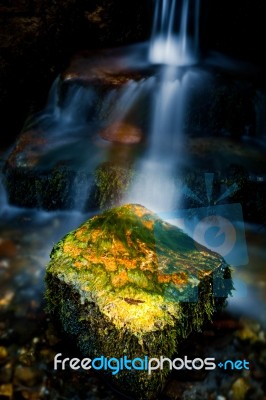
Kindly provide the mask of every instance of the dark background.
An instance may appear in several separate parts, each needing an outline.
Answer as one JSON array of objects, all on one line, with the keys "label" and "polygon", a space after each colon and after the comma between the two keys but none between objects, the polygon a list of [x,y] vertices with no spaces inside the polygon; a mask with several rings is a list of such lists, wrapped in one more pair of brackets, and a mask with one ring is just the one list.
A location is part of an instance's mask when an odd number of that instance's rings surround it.
[{"label": "dark background", "polygon": [[[152,0],[58,0],[0,0],[0,104],[1,116],[0,130],[0,149],[11,144],[21,129],[27,115],[43,107],[51,84],[59,72],[63,70],[72,54],[81,49],[117,46],[145,40],[149,37],[152,18]],[[216,50],[237,58],[265,67],[266,51],[266,26],[265,22],[266,14],[266,0],[202,0],[201,9],[201,49],[203,56],[210,50]]]}]

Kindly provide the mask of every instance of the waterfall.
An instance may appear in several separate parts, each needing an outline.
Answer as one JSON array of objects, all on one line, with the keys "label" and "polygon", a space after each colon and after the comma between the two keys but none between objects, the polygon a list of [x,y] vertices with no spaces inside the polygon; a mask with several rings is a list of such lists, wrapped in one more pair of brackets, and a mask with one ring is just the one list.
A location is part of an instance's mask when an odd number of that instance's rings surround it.
[{"label": "waterfall", "polygon": [[195,62],[199,44],[199,30],[200,8],[200,0],[181,0],[181,4],[176,0],[155,0],[155,7],[153,25],[149,51],[149,58],[152,63],[172,65],[184,65]]},{"label": "waterfall", "polygon": [[[78,68],[77,79],[67,81],[58,77],[52,87],[48,103],[44,110],[28,120],[24,128],[25,132],[30,131],[43,141],[41,146],[37,145],[33,152],[38,162],[36,168],[52,173],[59,167],[68,172],[70,182],[65,189],[70,191],[71,204],[75,208],[83,212],[93,191],[93,176],[96,169],[107,161],[126,168],[135,161],[136,171],[129,195],[125,201],[138,202],[148,207],[162,211],[176,206],[178,201],[177,188],[178,170],[183,159],[183,136],[182,131],[184,110],[186,99],[188,74],[178,66],[196,62],[199,38],[200,0],[154,0],[154,18],[149,48],[149,61],[142,48],[126,50],[124,55],[104,53],[97,61],[88,61],[88,76],[91,80],[83,82],[83,77]],[[141,78],[133,78],[120,85],[117,76],[125,71],[137,71],[140,66],[148,70]],[[121,158],[121,150],[116,150],[117,144],[128,144],[140,144],[136,149],[123,148],[124,154]],[[4,191],[0,186],[1,198],[0,207],[6,203]],[[116,82],[117,78],[117,85],[110,89],[105,82]],[[38,206],[44,206],[41,192]],[[97,84],[92,78],[98,69]],[[82,59],[81,68],[85,68],[87,61]],[[92,77],[89,76],[92,67]],[[27,148],[22,150],[27,154]],[[153,69],[153,76],[149,75]],[[28,152],[32,153],[31,146]]]},{"label": "waterfall", "polygon": [[161,79],[154,83],[152,90],[153,92],[153,102],[151,106],[150,129],[146,152],[136,166],[137,171],[131,188],[125,202],[139,203],[156,212],[160,212],[172,210],[178,205],[179,197],[178,168],[183,162],[184,157],[183,152],[184,148],[182,130],[182,126],[184,111],[186,100],[187,86],[190,76],[189,72],[183,76],[179,76],[178,71],[166,68]]},{"label": "waterfall", "polygon": [[198,51],[199,35],[200,0],[160,0],[155,0],[155,6],[153,26],[149,49],[149,60],[151,64],[160,64],[159,76],[153,86],[149,138],[146,152],[138,164],[136,176],[129,193],[125,201],[140,203],[153,210],[158,212],[174,209],[178,206],[179,198],[179,182],[180,166],[184,162],[183,127],[183,119],[189,83],[195,78],[194,73],[189,72],[181,73],[177,66],[190,64],[196,61]]}]

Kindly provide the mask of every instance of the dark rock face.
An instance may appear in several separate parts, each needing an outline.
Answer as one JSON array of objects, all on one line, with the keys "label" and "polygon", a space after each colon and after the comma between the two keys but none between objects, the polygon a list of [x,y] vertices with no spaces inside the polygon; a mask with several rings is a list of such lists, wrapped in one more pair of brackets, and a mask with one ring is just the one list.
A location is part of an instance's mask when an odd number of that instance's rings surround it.
[{"label": "dark rock face", "polygon": [[[15,0],[1,2],[0,9],[0,107],[2,111],[1,128],[5,134],[1,136],[0,146],[10,144],[20,129],[27,115],[40,108],[45,102],[48,90],[55,77],[64,67],[71,54],[78,49],[124,44],[144,39],[150,26],[147,22],[147,5],[137,0],[127,2],[106,0],[89,1],[71,0],[55,2],[51,0],[40,1],[36,0]],[[14,108],[16,112],[16,118],[14,118]]]},{"label": "dark rock face", "polygon": [[[48,310],[60,320],[65,331],[74,338],[85,357],[95,358],[102,355],[109,359],[113,357],[120,358],[126,355],[128,359],[165,356],[171,358],[180,348],[184,339],[193,331],[201,329],[205,321],[211,320],[217,305],[221,305],[232,289],[230,269],[225,263],[222,257],[197,244],[179,229],[165,222],[142,206],[130,204],[110,210],[89,220],[79,228],[66,236],[54,247],[46,274]],[[132,395],[138,399],[152,399],[160,390],[169,372],[167,367],[149,375],[146,370],[122,370],[116,375],[107,374],[122,392]],[[219,288],[219,298],[213,291],[213,285]]]},{"label": "dark rock face", "polygon": [[229,0],[208,0],[202,4],[202,21],[201,42],[203,48],[213,49],[240,59],[265,65],[266,54],[265,50],[264,41],[266,34],[264,19],[266,11],[266,3],[261,0],[245,0],[247,1],[236,0],[233,2]]},{"label": "dark rock face", "polygon": [[[148,98],[143,100],[144,105],[140,102],[135,112],[129,117],[119,121],[120,113],[113,118],[113,104],[127,85],[145,78],[152,71],[143,71],[133,70],[129,67],[121,71],[120,51],[114,55],[108,51],[99,51],[95,53],[83,52],[73,58],[70,64],[62,74],[55,82],[51,90],[50,99],[43,111],[27,121],[24,129],[18,138],[9,155],[4,168],[5,182],[10,203],[25,207],[36,207],[49,210],[81,208],[76,199],[79,195],[79,191],[83,191],[84,208],[114,204],[121,197],[118,193],[122,194],[129,174],[128,168],[132,158],[131,154],[144,138],[144,128],[148,116],[147,112],[139,114],[139,108],[148,109]],[[105,163],[107,145],[110,164],[109,172],[100,166]],[[114,184],[111,189],[103,184],[106,178]],[[100,174],[96,172],[105,171]]]}]

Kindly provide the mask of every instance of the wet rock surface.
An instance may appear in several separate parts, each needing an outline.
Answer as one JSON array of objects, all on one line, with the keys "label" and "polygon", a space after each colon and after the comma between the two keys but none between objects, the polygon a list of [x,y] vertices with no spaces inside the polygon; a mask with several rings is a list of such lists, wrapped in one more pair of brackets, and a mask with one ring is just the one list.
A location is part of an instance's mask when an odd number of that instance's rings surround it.
[{"label": "wet rock surface", "polygon": [[[47,107],[27,122],[9,155],[4,170],[10,203],[26,207],[37,207],[49,210],[68,209],[88,210],[102,205],[97,192],[97,170],[103,165],[115,163],[129,172],[128,164],[117,162],[114,158],[122,147],[129,164],[142,163],[142,154],[149,153],[151,145],[151,104],[162,79],[158,66],[151,66],[147,61],[147,45],[137,45],[126,48],[79,53],[70,61],[69,65],[53,85]],[[215,176],[217,199],[233,185],[237,186],[237,190],[227,196],[226,202],[243,204],[245,218],[254,222],[266,221],[265,211],[263,206],[266,196],[266,171],[264,165],[264,151],[256,140],[262,133],[259,121],[265,106],[265,96],[259,95],[255,83],[250,83],[247,78],[239,79],[237,70],[232,77],[227,69],[218,72],[216,68],[193,67],[188,71],[184,68],[177,77],[181,82],[188,72],[206,78],[204,84],[198,83],[187,91],[188,100],[181,129],[187,134],[184,142],[180,141],[177,151],[177,158],[182,165],[182,171],[176,170],[177,192],[179,183],[198,193],[201,203],[208,203],[205,195],[204,174],[212,172]],[[195,206],[195,202],[182,194],[181,200],[185,209]],[[114,201],[111,206],[119,205]],[[188,165],[186,159],[192,162]],[[138,57],[145,61],[140,62]]]},{"label": "wet rock surface", "polygon": [[[23,130],[9,154],[4,167],[5,181],[10,203],[26,207],[37,207],[48,210],[69,209],[80,209],[80,205],[74,202],[83,203],[86,210],[97,206],[97,195],[95,191],[95,171],[100,164],[112,157],[114,147],[133,145],[140,147],[140,142],[145,139],[144,127],[147,123],[148,116],[147,111],[139,113],[140,108],[147,108],[147,95],[135,106],[136,110],[127,117],[126,113],[122,119],[120,109],[116,110],[115,101],[121,97],[120,107],[124,107],[123,93],[131,87],[137,89],[139,81],[144,81],[151,71],[141,70],[135,70],[129,65],[124,65],[123,50],[117,50],[113,52],[107,50],[93,53],[82,53],[76,56],[62,75],[54,82],[48,103],[44,110],[27,121]],[[131,159],[130,151],[124,148],[125,154]],[[134,100],[134,90],[128,101]]]},{"label": "wet rock surface", "polygon": [[100,136],[104,139],[111,142],[127,144],[131,145],[132,144],[137,144],[141,142],[143,134],[142,133],[140,129],[136,126],[125,123],[121,122],[123,123],[115,123],[109,127],[100,132]]},{"label": "wet rock surface", "polygon": [[[47,268],[46,280],[47,284],[46,296],[50,313],[55,314],[62,324],[64,330],[73,337],[84,355],[93,358],[101,354],[108,358],[126,356],[132,360],[136,357],[158,357],[162,354],[170,359],[180,348],[184,339],[193,331],[202,329],[204,322],[211,320],[216,309],[231,292],[233,288],[230,278],[230,269],[219,255],[211,252],[201,246],[179,229],[164,222],[146,208],[139,205],[125,205],[106,212],[89,220],[77,230],[69,234],[53,248],[51,261]],[[118,376],[113,377],[112,382],[119,390],[141,399],[153,399],[167,376],[167,370],[149,375],[145,372],[121,370]],[[108,375],[112,378],[110,371]]]}]

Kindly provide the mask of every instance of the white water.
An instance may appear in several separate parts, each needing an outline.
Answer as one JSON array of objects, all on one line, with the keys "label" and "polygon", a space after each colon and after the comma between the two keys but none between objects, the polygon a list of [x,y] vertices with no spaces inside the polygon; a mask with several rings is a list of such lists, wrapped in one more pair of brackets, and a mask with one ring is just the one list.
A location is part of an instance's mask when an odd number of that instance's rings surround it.
[{"label": "white water", "polygon": [[[200,0],[181,0],[181,4],[176,0],[155,0],[155,7],[152,34],[150,43],[149,58],[152,63],[171,65],[186,65],[192,63],[196,60],[196,56],[199,44],[199,29],[200,7]],[[191,19],[193,19],[193,23],[191,23]]]},{"label": "white water", "polygon": [[[156,81],[153,87],[149,138],[147,150],[137,166],[137,173],[129,194],[125,197],[125,202],[139,203],[154,211],[161,212],[177,208],[180,196],[180,190],[178,182],[179,168],[184,159],[183,132],[183,120],[186,103],[187,88],[191,77],[190,73],[181,74],[178,67],[190,64],[196,61],[198,49],[199,35],[199,22],[200,4],[199,0],[182,0],[180,9],[177,0],[156,0],[153,27],[149,50],[149,59],[152,64],[160,64],[160,76]],[[190,28],[191,20],[193,28]]]},{"label": "white water", "polygon": [[151,126],[148,143],[146,152],[136,167],[137,171],[135,179],[125,202],[139,203],[154,211],[166,211],[177,205],[179,196],[176,172],[177,166],[181,159],[182,137],[182,117],[185,98],[185,79],[177,78],[176,71],[167,69],[164,73],[162,80],[154,83],[153,90],[153,99],[151,119]]}]

